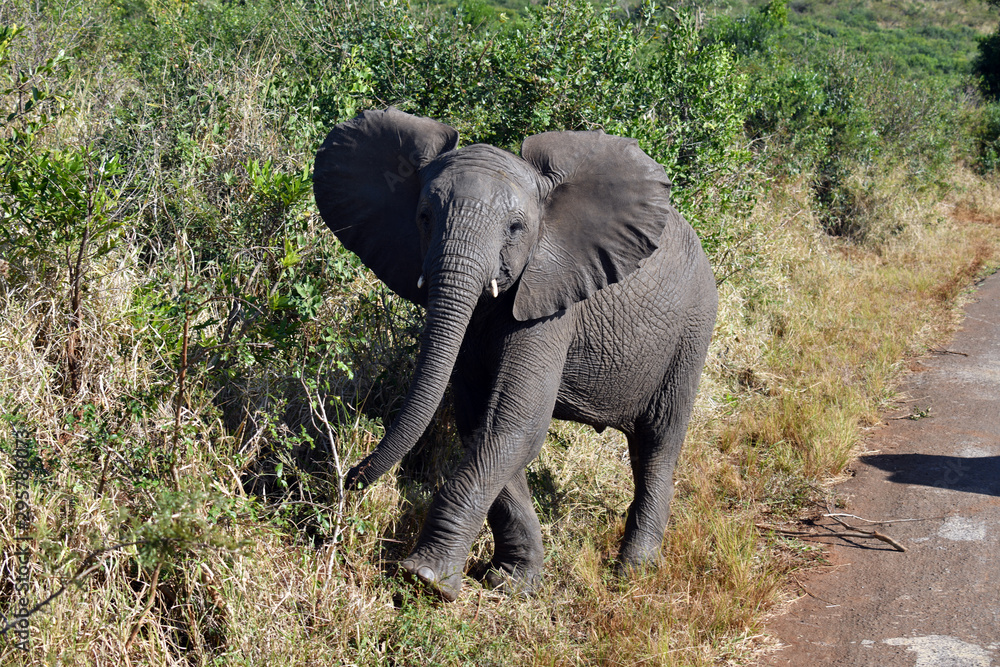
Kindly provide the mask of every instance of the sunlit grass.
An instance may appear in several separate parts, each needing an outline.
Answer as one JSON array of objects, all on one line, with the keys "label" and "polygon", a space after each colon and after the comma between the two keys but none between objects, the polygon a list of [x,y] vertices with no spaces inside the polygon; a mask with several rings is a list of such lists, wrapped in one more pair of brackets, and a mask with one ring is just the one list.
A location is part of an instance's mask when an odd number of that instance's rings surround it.
[{"label": "sunlit grass", "polygon": [[[191,657],[231,664],[302,664],[314,662],[377,664],[392,659],[400,664],[701,665],[743,661],[761,644],[762,618],[780,598],[786,570],[801,558],[760,533],[755,524],[773,514],[792,517],[831,478],[841,474],[891,398],[905,357],[921,352],[954,324],[954,301],[976,276],[997,262],[999,198],[993,184],[964,175],[951,203],[920,209],[904,234],[874,247],[857,247],[816,232],[794,185],[774,192],[755,214],[769,221],[767,264],[722,285],[723,309],[688,442],[677,472],[677,491],[661,564],[619,581],[609,574],[632,489],[623,436],[566,423],[553,423],[549,445],[529,469],[546,539],[545,585],[537,598],[505,598],[468,581],[458,602],[447,606],[419,597],[393,575],[393,563],[412,544],[428,498],[415,487],[398,488],[391,474],[363,493],[347,495],[338,542],[313,542],[295,503],[334,501],[292,492],[277,506],[246,492],[241,482],[256,445],[230,435],[207,395],[193,393],[184,413],[197,418],[198,437],[185,446],[179,489],[190,499],[156,529],[186,545],[162,566],[150,611],[145,613],[155,566],[130,545],[106,553],[92,572],[33,618],[32,652],[26,656],[4,647],[4,662],[66,660],[90,654],[99,664],[126,653],[133,664],[186,664]],[[118,511],[154,511],[166,488],[135,486],[118,472],[95,494],[106,453],[87,464],[74,452],[92,441],[58,421],[64,402],[46,390],[49,347],[30,344],[23,332],[39,328],[39,308],[24,309],[7,293],[1,393],[34,405],[40,448],[50,456],[49,473],[36,480],[31,497],[37,520],[32,596],[39,600],[73,573],[88,551],[129,540]],[[124,346],[109,359],[98,386],[109,394],[148,382],[142,349]],[[120,286],[107,286],[90,335],[123,336],[114,328],[127,304],[128,272],[110,271]],[[167,442],[173,426],[170,394],[158,413],[147,415],[145,430],[122,433],[126,441]],[[356,422],[335,427],[340,452],[350,458],[372,446],[379,434]],[[485,530],[471,558],[486,559],[492,546]],[[333,482],[329,470],[313,480],[316,487]],[[4,541],[12,541],[5,502]],[[748,289],[767,296],[749,301],[742,298]],[[11,498],[9,480],[0,493]]]},{"label": "sunlit grass", "polygon": [[[892,399],[906,358],[922,353],[953,326],[964,289],[999,260],[1000,191],[995,182],[956,167],[943,202],[909,189],[900,174],[858,171],[847,183],[863,196],[864,243],[825,235],[807,178],[769,183],[751,217],[725,221],[733,236],[714,254],[720,285],[720,315],[685,449],[675,474],[676,492],[661,563],[619,579],[610,574],[633,489],[624,436],[569,423],[553,422],[545,449],[528,470],[546,546],[543,588],[535,598],[505,598],[468,579],[458,603],[446,605],[422,596],[395,575],[395,564],[413,546],[436,483],[446,476],[456,447],[446,411],[432,433],[427,458],[359,493],[339,494],[343,471],[377,443],[412,367],[413,310],[377,287],[373,275],[346,267],[332,279],[300,339],[306,349],[274,363],[256,362],[250,352],[268,351],[282,339],[250,340],[224,380],[206,377],[211,351],[202,351],[183,392],[178,388],[177,311],[185,280],[205,303],[190,323],[209,332],[225,330],[231,302],[275,295],[283,248],[254,236],[262,219],[246,183],[223,187],[223,177],[256,158],[300,170],[313,149],[284,134],[282,102],[270,99],[280,58],[259,60],[249,47],[231,62],[180,43],[174,61],[163,64],[163,82],[182,69],[184,90],[205,92],[205,121],[183,128],[184,147],[161,153],[175,137],[150,119],[164,99],[136,106],[133,154],[149,153],[136,183],[156,184],[133,204],[162,239],[127,235],[89,268],[82,334],[85,382],[76,397],[64,392],[67,273],[62,263],[17,282],[0,257],[0,416],[17,412],[38,441],[29,499],[35,517],[29,599],[37,602],[66,583],[67,589],[31,619],[30,653],[0,642],[0,664],[266,665],[706,665],[746,663],[762,645],[763,618],[782,597],[787,571],[802,564],[806,550],[768,536],[757,524],[796,517],[845,470]],[[133,72],[104,70],[97,58],[71,77],[80,112],[60,119],[50,138],[87,139],[110,119],[104,107],[140,85]],[[11,604],[14,482],[7,448],[0,459],[0,612]],[[309,203],[294,214],[305,259],[339,262]],[[238,236],[263,268],[240,274],[223,257]],[[492,538],[485,529],[472,548],[470,565],[490,558]],[[90,16],[71,41],[95,35],[100,21]],[[44,53],[52,39],[42,30],[31,36],[33,52]],[[329,327],[344,333],[332,349],[319,344]],[[327,421],[312,399],[323,392]],[[0,422],[0,441],[8,442],[8,425]],[[209,229],[198,248],[195,230]],[[220,298],[223,285],[239,298]],[[211,258],[194,268],[195,253]]]}]

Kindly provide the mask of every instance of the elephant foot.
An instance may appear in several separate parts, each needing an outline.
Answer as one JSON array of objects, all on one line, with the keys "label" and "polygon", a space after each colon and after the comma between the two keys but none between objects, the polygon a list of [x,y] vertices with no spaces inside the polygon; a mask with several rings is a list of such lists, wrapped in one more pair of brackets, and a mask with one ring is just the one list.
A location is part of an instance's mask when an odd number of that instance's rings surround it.
[{"label": "elephant foot", "polygon": [[463,565],[457,565],[420,556],[412,553],[408,558],[400,562],[401,569],[412,581],[417,582],[446,601],[452,602],[456,600],[461,589],[463,572]]},{"label": "elephant foot", "polygon": [[511,596],[530,596],[536,594],[541,589],[541,578],[540,567],[530,567],[526,564],[513,564],[491,563],[482,577],[482,581],[486,587]]},{"label": "elephant foot", "polygon": [[656,566],[660,559],[661,555],[660,541],[654,542],[650,540],[646,544],[640,545],[635,542],[628,542],[623,545],[614,563],[613,571],[616,576],[628,576],[650,566]]}]

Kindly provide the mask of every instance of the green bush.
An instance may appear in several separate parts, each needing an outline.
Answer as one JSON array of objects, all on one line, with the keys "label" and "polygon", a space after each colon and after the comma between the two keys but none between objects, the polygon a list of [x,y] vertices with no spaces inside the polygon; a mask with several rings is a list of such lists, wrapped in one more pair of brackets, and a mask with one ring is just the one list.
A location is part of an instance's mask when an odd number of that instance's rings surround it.
[{"label": "green bush", "polygon": [[735,18],[727,15],[720,15],[710,22],[707,28],[705,38],[710,41],[726,44],[739,57],[748,57],[774,50],[779,40],[787,35],[788,20],[787,9],[787,0],[770,0],[758,8]]},{"label": "green bush", "polygon": [[[644,149],[663,164],[675,183],[675,200],[714,245],[720,216],[747,211],[755,195],[750,155],[743,136],[747,79],[737,68],[729,46],[705,39],[692,14],[659,14],[648,4],[630,16],[580,0],[560,0],[528,10],[516,26],[491,22],[470,30],[463,14],[415,15],[399,3],[390,2],[358,10],[346,8],[332,25],[323,26],[332,35],[322,47],[330,61],[314,83],[320,90],[338,90],[337,81],[362,72],[368,88],[358,103],[373,106],[395,105],[403,110],[440,119],[457,127],[465,143],[485,142],[516,151],[523,137],[544,131],[600,129],[637,138]],[[333,96],[323,96],[319,115],[330,123],[343,117],[344,105]]]},{"label": "green bush", "polygon": [[898,172],[915,191],[933,190],[939,185],[956,159],[969,152],[967,118],[961,91],[930,80],[917,83],[901,77],[892,69],[841,51],[809,59],[782,52],[746,60],[743,65],[755,73],[751,94],[755,108],[748,118],[747,131],[757,140],[773,174],[794,177],[811,174],[814,195],[821,208],[824,228],[832,234],[863,240],[869,236],[865,194],[857,189],[859,174],[862,180]]},{"label": "green bush", "polygon": [[[993,33],[979,37],[977,47],[978,52],[972,62],[972,72],[974,76],[978,77],[979,89],[988,100],[997,100],[1000,96],[1000,27]],[[995,7],[1000,6],[1000,0],[987,0],[988,4]]]},{"label": "green bush", "polygon": [[984,97],[990,100],[1000,99],[1000,31],[979,38],[978,53],[972,64],[973,74],[979,77],[979,87]]},{"label": "green bush", "polygon": [[978,157],[978,167],[983,173],[995,172],[1000,166],[1000,104],[993,102],[983,106],[981,110],[981,118],[976,138]]}]

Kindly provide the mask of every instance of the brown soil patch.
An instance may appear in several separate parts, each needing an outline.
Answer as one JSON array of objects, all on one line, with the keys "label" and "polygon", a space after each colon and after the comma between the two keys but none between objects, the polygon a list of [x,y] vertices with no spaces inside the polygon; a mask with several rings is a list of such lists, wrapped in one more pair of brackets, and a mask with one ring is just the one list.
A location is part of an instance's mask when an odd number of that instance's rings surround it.
[{"label": "brown soil patch", "polygon": [[1000,226],[1000,214],[991,212],[984,212],[962,204],[958,204],[954,208],[951,214],[952,219],[961,224],[985,224],[995,226]]}]

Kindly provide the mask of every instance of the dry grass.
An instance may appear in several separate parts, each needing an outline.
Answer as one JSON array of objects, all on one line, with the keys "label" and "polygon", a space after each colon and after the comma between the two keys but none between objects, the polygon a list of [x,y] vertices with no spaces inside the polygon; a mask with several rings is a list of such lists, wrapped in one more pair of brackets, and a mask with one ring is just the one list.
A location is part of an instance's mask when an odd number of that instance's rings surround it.
[{"label": "dry grass", "polygon": [[[785,571],[800,560],[785,544],[760,535],[753,524],[773,511],[786,516],[815,494],[809,488],[841,473],[888,401],[906,356],[918,354],[953,325],[956,297],[998,257],[1000,189],[961,171],[951,202],[913,207],[903,233],[864,249],[818,233],[804,191],[794,183],[775,190],[757,211],[767,263],[723,283],[721,315],[688,444],[677,475],[678,492],[661,566],[620,582],[608,576],[631,493],[624,441],[619,434],[554,423],[549,444],[530,470],[546,534],[546,587],[536,599],[507,599],[469,584],[456,605],[442,605],[414,596],[392,576],[392,563],[414,538],[427,493],[386,478],[366,493],[347,496],[337,541],[315,542],[290,509],[303,498],[288,492],[280,503],[246,493],[241,480],[260,442],[235,438],[216,416],[209,397],[193,394],[183,414],[198,436],[185,440],[178,494],[163,486],[137,484],[121,461],[139,462],[127,449],[169,441],[172,427],[171,397],[120,435],[117,455],[94,450],[94,432],[80,432],[61,417],[86,405],[114,405],[118,394],[148,385],[149,352],[127,328],[132,259],[125,253],[106,269],[90,304],[85,348],[91,350],[85,396],[69,401],[54,391],[60,348],[58,334],[37,335],[61,305],[7,289],[0,332],[0,391],[34,425],[45,464],[32,485],[36,548],[30,597],[37,601],[63,583],[89,551],[149,536],[170,537],[166,543],[124,546],[98,556],[91,571],[32,619],[31,651],[24,655],[7,643],[0,654],[5,664],[66,663],[193,664],[399,664],[678,665],[739,664],[761,644],[761,618],[780,599]],[[379,432],[346,425],[335,434],[343,458],[372,446]],[[3,543],[12,545],[11,503],[3,503]],[[0,496],[13,497],[7,458]],[[4,586],[10,586],[11,550],[4,547]],[[490,553],[486,533],[473,551],[474,560]],[[108,457],[113,457],[106,485],[95,491]]]},{"label": "dry grass", "polygon": [[[417,595],[394,576],[394,564],[413,544],[435,480],[447,472],[446,458],[425,465],[430,484],[388,475],[368,491],[344,496],[338,488],[345,467],[375,444],[401,388],[377,378],[386,367],[407,376],[412,310],[378,292],[367,272],[330,292],[302,337],[316,343],[325,325],[347,331],[353,342],[318,362],[304,356],[272,364],[234,363],[229,386],[240,400],[224,403],[218,382],[193,368],[176,413],[178,353],[164,338],[177,335],[180,316],[164,316],[158,302],[179,300],[185,265],[199,298],[211,295],[226,267],[210,265],[195,271],[184,232],[212,207],[233,206],[218,243],[231,243],[250,193],[197,190],[254,157],[292,166],[309,161],[302,148],[288,145],[261,94],[278,60],[220,63],[209,53],[187,52],[191,88],[228,90],[206,100],[226,105],[224,132],[193,126],[187,156],[176,173],[152,172],[147,216],[169,232],[160,239],[130,239],[89,267],[82,333],[84,383],[74,397],[64,393],[67,296],[65,269],[17,283],[0,259],[0,418],[17,413],[38,440],[29,497],[34,516],[29,599],[35,603],[66,584],[66,590],[31,618],[30,652],[0,642],[0,663],[127,665],[376,665],[742,665],[762,644],[762,618],[781,598],[786,573],[803,562],[800,548],[757,532],[760,519],[793,516],[845,467],[889,400],[906,357],[920,353],[955,324],[955,305],[977,276],[997,265],[1000,242],[1000,186],[959,169],[943,204],[908,195],[897,176],[858,175],[870,237],[862,246],[822,234],[805,182],[777,183],[748,220],[734,221],[734,246],[719,251],[720,315],[686,447],[676,475],[677,492],[661,565],[618,581],[609,574],[633,491],[623,436],[554,422],[546,448],[528,469],[547,544],[544,588],[532,599],[502,597],[468,582],[457,604],[443,605]],[[14,603],[14,472],[9,428],[0,428],[0,608],[6,614]],[[84,109],[58,127],[58,134],[85,141],[105,123],[100,97],[126,96],[135,82],[116,72],[76,87]],[[210,333],[225,326],[227,301],[207,301],[190,322]],[[269,293],[264,269],[241,282],[243,293]],[[329,391],[305,390],[299,380],[308,362],[313,377],[329,384]],[[32,34],[30,57],[45,59],[49,34]],[[137,146],[161,162],[156,127]],[[491,554],[486,530],[473,547],[472,562]],[[367,399],[368,417],[330,396]],[[277,252],[262,241],[239,249],[245,255]],[[300,425],[328,452],[312,457]],[[303,210],[310,238],[320,238],[314,212]],[[300,250],[306,260],[329,250],[318,241]],[[326,393],[327,423],[309,398]],[[336,365],[347,359],[356,373],[353,379]]]}]

